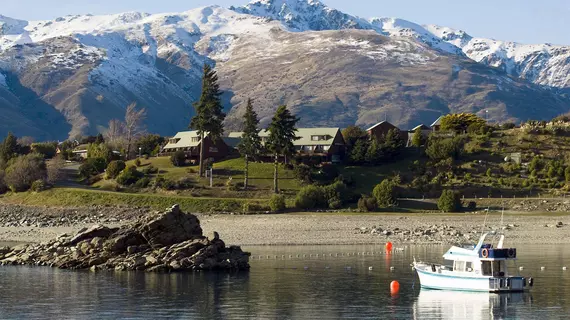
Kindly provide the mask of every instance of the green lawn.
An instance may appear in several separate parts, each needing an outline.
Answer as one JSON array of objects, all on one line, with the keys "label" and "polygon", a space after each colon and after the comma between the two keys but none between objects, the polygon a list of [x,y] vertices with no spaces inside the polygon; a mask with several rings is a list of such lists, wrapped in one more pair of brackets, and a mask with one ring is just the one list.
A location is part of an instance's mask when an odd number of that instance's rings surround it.
[{"label": "green lawn", "polygon": [[[148,165],[152,165],[159,169],[159,174],[168,179],[177,180],[183,178],[193,178],[200,186],[209,186],[209,180],[204,178],[200,179],[197,173],[200,167],[196,166],[177,167],[173,166],[168,157],[156,157],[145,160],[141,158],[141,169]],[[214,184],[220,187],[224,187],[231,176],[233,183],[242,183],[244,178],[244,158],[235,158],[214,163]],[[273,163],[262,163],[250,162],[249,167],[249,184],[256,189],[270,191],[273,186],[273,174],[274,168]],[[278,172],[280,189],[288,190],[292,191],[300,189],[301,185],[294,177],[294,172],[290,170],[286,170],[283,166],[279,166]],[[129,161],[128,164],[134,164],[134,161]]]}]

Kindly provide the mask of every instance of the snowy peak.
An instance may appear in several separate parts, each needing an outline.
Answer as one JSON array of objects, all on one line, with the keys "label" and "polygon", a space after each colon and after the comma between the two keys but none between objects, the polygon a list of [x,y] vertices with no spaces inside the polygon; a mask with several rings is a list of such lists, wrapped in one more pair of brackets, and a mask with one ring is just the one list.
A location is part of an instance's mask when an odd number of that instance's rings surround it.
[{"label": "snowy peak", "polygon": [[0,36],[5,35],[14,35],[21,34],[26,26],[27,26],[28,22],[23,20],[19,20],[0,15]]},{"label": "snowy peak", "polygon": [[424,25],[424,28],[442,40],[449,43],[454,45],[457,47],[462,48],[474,38],[462,30],[456,30],[451,28],[434,25]]},{"label": "snowy peak", "polygon": [[443,40],[422,26],[406,20],[395,18],[373,18],[369,20],[374,29],[378,32],[391,37],[408,37],[415,38],[421,42],[426,44],[436,49],[449,53],[462,55],[461,49],[454,45]]},{"label": "snowy peak", "polygon": [[292,31],[306,31],[311,30],[315,31],[328,30],[353,29],[371,29],[367,22],[359,18],[352,16],[331,8],[316,0],[255,0],[244,6],[229,8],[237,12],[280,21]]}]

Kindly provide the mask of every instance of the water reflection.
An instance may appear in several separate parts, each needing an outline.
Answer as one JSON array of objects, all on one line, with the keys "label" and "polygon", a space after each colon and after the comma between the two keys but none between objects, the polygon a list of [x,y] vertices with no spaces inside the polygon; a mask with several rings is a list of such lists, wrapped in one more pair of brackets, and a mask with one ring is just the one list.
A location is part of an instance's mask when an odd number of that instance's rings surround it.
[{"label": "water reflection", "polygon": [[413,306],[414,311],[413,316],[414,319],[448,319],[452,320],[463,319],[496,319],[511,318],[518,319],[520,315],[518,311],[526,302],[531,303],[531,295],[527,293],[521,293],[499,294],[475,292],[458,292],[438,290],[421,289],[418,297]]},{"label": "water reflection", "polygon": [[[409,265],[414,256],[432,260],[438,259],[447,248],[435,246],[408,247],[404,252],[385,255],[383,247],[365,246],[332,246],[328,247],[289,247],[247,248],[255,254],[250,273],[228,274],[195,273],[191,274],[152,274],[136,272],[73,272],[42,268],[16,267],[0,267],[0,319],[100,319],[315,319],[537,319],[565,319],[570,309],[570,275],[554,267],[539,272],[541,263],[551,266],[563,263],[567,250],[564,246],[525,248],[520,264],[525,264],[525,276],[533,275],[537,282],[531,294],[494,295],[496,294],[420,290],[417,277]],[[389,286],[392,280],[400,281],[400,293],[391,297]]]}]

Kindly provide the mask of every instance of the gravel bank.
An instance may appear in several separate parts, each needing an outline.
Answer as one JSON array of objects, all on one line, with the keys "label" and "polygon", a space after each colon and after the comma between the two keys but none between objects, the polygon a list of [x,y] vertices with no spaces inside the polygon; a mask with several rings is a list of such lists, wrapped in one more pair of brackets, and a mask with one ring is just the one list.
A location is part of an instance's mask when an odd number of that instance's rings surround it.
[{"label": "gravel bank", "polygon": [[[482,215],[463,214],[447,215],[426,214],[422,215],[337,215],[329,214],[300,215],[199,215],[204,232],[218,231],[228,244],[251,246],[258,245],[337,245],[360,244],[382,244],[389,240],[398,243],[472,243],[478,239],[485,219]],[[67,208],[62,209],[24,206],[0,205],[0,242],[41,242],[63,233],[72,233],[82,228],[97,224],[116,226],[131,221],[150,212],[144,209],[113,207]],[[518,244],[534,243],[541,244],[560,244],[570,242],[570,215],[560,216],[535,216],[522,214],[505,216],[503,228],[509,243]],[[500,216],[489,216],[487,224],[499,229]]]}]

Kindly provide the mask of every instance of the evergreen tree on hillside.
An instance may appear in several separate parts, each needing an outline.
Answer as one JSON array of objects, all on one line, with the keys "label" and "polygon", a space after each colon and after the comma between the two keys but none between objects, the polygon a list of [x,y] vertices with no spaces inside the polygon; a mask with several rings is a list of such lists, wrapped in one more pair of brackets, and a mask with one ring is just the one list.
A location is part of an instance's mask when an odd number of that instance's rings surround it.
[{"label": "evergreen tree on hillside", "polygon": [[295,127],[299,119],[290,113],[286,106],[284,105],[278,107],[276,112],[269,127],[269,136],[267,142],[267,148],[274,156],[274,192],[278,194],[278,160],[280,155],[285,156],[291,156],[295,150],[293,142],[298,139],[295,134],[297,130]]},{"label": "evergreen tree on hillside", "polygon": [[395,129],[390,129],[384,137],[384,140],[382,144],[383,161],[391,161],[395,159],[399,155],[401,150],[404,146],[404,143],[401,137],[399,130]]},{"label": "evergreen tree on hillside", "polygon": [[239,152],[245,157],[244,178],[244,189],[247,189],[248,185],[249,162],[249,158],[257,156],[262,148],[261,139],[259,135],[260,129],[258,129],[259,120],[258,119],[257,114],[253,109],[252,100],[248,98],[246,109],[244,116],[244,128],[241,142],[239,143],[238,148]]},{"label": "evergreen tree on hillside", "polygon": [[12,158],[16,156],[17,155],[19,150],[19,146],[17,140],[17,139],[10,131],[3,141],[0,145],[0,164],[4,163],[5,164]]},{"label": "evergreen tree on hillside", "polygon": [[420,147],[424,145],[425,141],[425,140],[423,136],[421,128],[417,128],[414,132],[412,138],[412,146],[416,147]]},{"label": "evergreen tree on hillside", "polygon": [[190,124],[190,128],[197,131],[200,138],[200,151],[199,168],[200,176],[204,176],[204,138],[207,133],[213,142],[221,138],[223,131],[223,122],[225,118],[221,101],[221,97],[222,93],[219,88],[218,77],[216,73],[209,65],[205,64],[203,69],[202,90],[199,101],[195,102],[194,106],[196,114],[192,119]]}]

